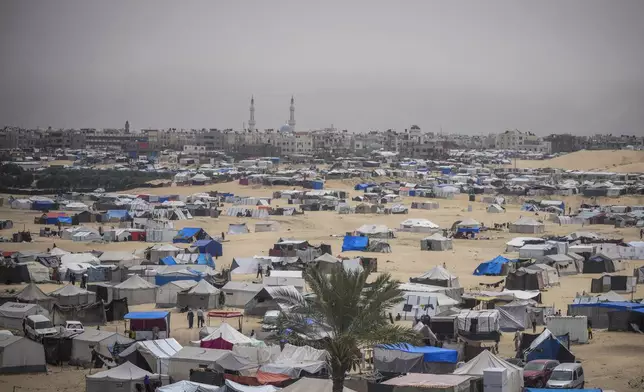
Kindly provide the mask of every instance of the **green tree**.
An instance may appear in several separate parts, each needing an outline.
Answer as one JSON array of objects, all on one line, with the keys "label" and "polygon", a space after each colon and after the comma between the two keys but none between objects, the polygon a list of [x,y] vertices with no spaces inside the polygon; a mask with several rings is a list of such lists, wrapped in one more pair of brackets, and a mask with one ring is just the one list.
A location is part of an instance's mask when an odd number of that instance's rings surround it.
[{"label": "green tree", "polygon": [[327,275],[314,268],[305,271],[305,279],[312,292],[310,296],[302,296],[287,290],[278,290],[276,299],[290,308],[287,312],[283,312],[277,323],[280,331],[290,331],[284,338],[292,342],[309,344],[326,350],[329,354],[327,361],[332,374],[333,392],[342,392],[345,375],[360,359],[359,348],[380,344],[408,343],[417,345],[421,340],[420,335],[411,329],[390,323],[387,313],[393,306],[403,301],[403,294],[399,287],[400,282],[393,280],[389,274],[380,274],[371,285],[366,282],[370,271],[350,271],[340,268]]}]

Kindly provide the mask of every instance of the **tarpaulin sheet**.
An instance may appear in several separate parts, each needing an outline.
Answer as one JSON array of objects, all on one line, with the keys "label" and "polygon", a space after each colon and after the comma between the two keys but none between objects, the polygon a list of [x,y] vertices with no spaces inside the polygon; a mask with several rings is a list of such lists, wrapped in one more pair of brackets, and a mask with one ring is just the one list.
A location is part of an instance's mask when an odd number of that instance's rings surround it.
[{"label": "tarpaulin sheet", "polygon": [[368,237],[352,236],[345,236],[343,242],[342,251],[362,251],[366,250],[369,241]]},{"label": "tarpaulin sheet", "polygon": [[160,260],[160,264],[163,265],[176,265],[177,263],[173,257],[171,256],[166,256]]},{"label": "tarpaulin sheet", "polygon": [[188,227],[180,230],[179,231],[173,241],[173,242],[177,243],[178,242],[190,242],[190,241],[198,232],[203,229],[199,228],[192,228]]},{"label": "tarpaulin sheet", "polygon": [[456,350],[446,349],[430,346],[413,346],[406,344],[398,344],[394,345],[385,345],[379,346],[385,349],[402,351],[409,353],[416,353],[423,354],[423,358],[425,362],[457,363],[458,357],[458,353]]},{"label": "tarpaulin sheet", "polygon": [[503,265],[511,261],[511,260],[499,255],[493,259],[482,263],[478,266],[474,272],[474,276],[491,275],[499,275],[502,271]]}]

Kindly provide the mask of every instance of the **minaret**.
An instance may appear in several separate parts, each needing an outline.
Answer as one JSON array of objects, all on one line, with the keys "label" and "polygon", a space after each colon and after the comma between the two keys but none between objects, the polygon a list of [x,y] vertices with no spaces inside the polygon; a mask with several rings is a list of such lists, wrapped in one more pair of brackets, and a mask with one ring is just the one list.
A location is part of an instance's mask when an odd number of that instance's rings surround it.
[{"label": "minaret", "polygon": [[254,96],[251,97],[250,114],[250,118],[248,122],[248,127],[249,131],[254,131],[255,129],[255,125],[256,125],[254,113],[255,112],[254,101]]},{"label": "minaret", "polygon": [[291,97],[290,108],[290,118],[288,122],[288,124],[291,129],[292,132],[293,130],[294,132],[296,123],[295,118],[295,114],[294,116],[295,111],[294,100],[293,96]]}]

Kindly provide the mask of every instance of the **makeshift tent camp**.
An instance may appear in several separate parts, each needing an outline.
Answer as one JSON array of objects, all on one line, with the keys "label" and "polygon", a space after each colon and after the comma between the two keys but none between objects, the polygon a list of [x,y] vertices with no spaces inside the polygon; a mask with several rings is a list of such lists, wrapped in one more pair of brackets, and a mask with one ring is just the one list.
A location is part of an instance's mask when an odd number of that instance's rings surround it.
[{"label": "makeshift tent camp", "polygon": [[235,354],[230,350],[207,349],[196,347],[185,346],[171,357],[169,358],[168,371],[169,376],[174,380],[183,380],[190,379],[191,370],[203,366],[222,372],[225,370],[234,371],[246,370],[257,367],[257,362]]},{"label": "makeshift tent camp", "polygon": [[620,260],[615,260],[608,256],[602,253],[597,254],[592,256],[583,262],[583,273],[608,273],[617,272],[625,269]]},{"label": "makeshift tent camp", "polygon": [[342,250],[343,252],[348,251],[366,251],[369,243],[369,238],[364,236],[345,236],[343,240]]},{"label": "makeshift tent camp", "polygon": [[115,343],[126,344],[133,343],[133,340],[117,333],[91,329],[73,337],[72,342],[72,351],[70,364],[83,365],[89,364],[92,360],[92,350],[111,358],[111,351]]},{"label": "makeshift tent camp", "polygon": [[199,240],[195,242],[191,245],[191,248],[195,248],[199,253],[204,254],[209,254],[214,257],[218,257],[223,256],[223,248],[221,242],[214,240]]},{"label": "makeshift tent camp", "polygon": [[408,219],[400,223],[400,231],[411,232],[434,233],[441,229],[437,224],[425,219]]},{"label": "makeshift tent camp", "polygon": [[96,302],[96,294],[87,290],[81,288],[74,285],[68,284],[56,290],[50,294],[60,306],[70,306],[85,305]]},{"label": "makeshift tent camp", "polygon": [[149,303],[155,303],[156,297],[157,286],[145,280],[137,275],[133,275],[123,282],[117,285],[112,287],[112,299],[118,299],[127,298],[128,306]]},{"label": "makeshift tent camp", "polygon": [[172,338],[162,339],[142,341],[138,341],[119,353],[118,356],[134,364],[140,368],[153,373],[168,374],[168,362],[170,357],[183,348],[176,340]]},{"label": "makeshift tent camp", "polygon": [[502,368],[507,370],[508,385],[507,392],[521,392],[523,387],[523,369],[512,364],[496,356],[486,349],[477,356],[454,371],[453,374],[459,375],[482,376],[485,370],[491,368]]},{"label": "makeshift tent camp", "polygon": [[47,295],[34,283],[30,283],[19,293],[15,297],[15,301],[23,303],[31,303],[41,305],[44,309],[50,310],[55,299]]},{"label": "makeshift tent camp", "polygon": [[542,275],[544,278],[544,284],[547,286],[558,286],[560,283],[559,279],[559,275],[557,269],[546,264],[534,264],[524,268],[529,270],[542,271]]},{"label": "makeshift tent camp", "polygon": [[137,392],[136,384],[143,386],[144,380],[147,376],[152,384],[157,383],[163,385],[168,384],[169,380],[168,375],[163,375],[153,374],[138,367],[129,362],[125,362],[117,367],[104,371],[86,376],[86,392]]},{"label": "makeshift tent camp", "polygon": [[221,289],[224,293],[226,297],[225,306],[230,307],[239,307],[243,308],[248,302],[252,300],[257,293],[263,288],[264,285],[245,282],[233,281],[229,281]]},{"label": "makeshift tent camp", "polygon": [[528,300],[515,300],[511,302],[497,307],[496,308],[499,312],[499,322],[501,331],[506,332],[523,331],[531,325],[530,312],[529,314],[528,309],[534,301]]},{"label": "makeshift tent camp", "polygon": [[177,294],[177,306],[181,308],[186,307],[190,307],[194,309],[200,308],[205,309],[213,309],[221,307],[219,303],[219,299],[221,291],[213,286],[205,280],[201,280],[194,286]]},{"label": "makeshift tent camp", "polygon": [[98,258],[102,265],[117,265],[125,267],[130,267],[136,265],[140,265],[143,260],[141,257],[137,256],[131,252],[125,251],[106,251]]},{"label": "makeshift tent camp", "polygon": [[269,287],[263,287],[244,307],[246,316],[247,315],[263,316],[268,310],[282,310],[282,307],[285,306],[282,302],[278,301],[284,292],[288,292],[293,297],[302,296],[294,286],[271,286]]},{"label": "makeshift tent camp", "polygon": [[440,266],[436,266],[427,272],[418,277],[414,278],[410,278],[410,282],[436,286],[447,287],[461,287],[457,276],[454,275],[444,268]]},{"label": "makeshift tent camp", "polygon": [[460,335],[461,335],[474,340],[481,340],[485,339],[490,340],[495,340],[500,334],[500,318],[498,310],[461,310],[456,317],[456,326]]},{"label": "makeshift tent camp", "polygon": [[209,239],[211,238],[206,231],[201,228],[195,227],[188,227],[181,229],[173,239],[173,243],[192,243],[199,240],[205,239]]},{"label": "makeshift tent camp", "polygon": [[396,373],[428,373],[443,374],[452,372],[455,369],[458,358],[458,353],[456,350],[440,348],[431,346],[419,347],[406,344],[398,344],[394,345],[383,345],[374,347],[374,365],[377,370],[381,372]]},{"label": "makeshift tent camp", "polygon": [[267,266],[272,265],[272,259],[268,257],[255,256],[250,258],[242,258],[234,257],[231,266],[231,273],[236,274],[254,274],[257,272],[260,264],[265,271]]},{"label": "makeshift tent camp", "polygon": [[159,287],[158,286],[156,297],[156,303],[157,307],[175,307],[177,304],[177,295],[179,292],[187,290],[195,286],[198,282],[194,280],[176,280],[178,281],[173,281]]},{"label": "makeshift tent camp", "polygon": [[477,221],[473,219],[469,218],[464,220],[455,222],[452,229],[458,233],[478,233],[480,230],[481,224]]},{"label": "makeshift tent camp", "polygon": [[317,268],[324,273],[331,273],[335,269],[341,267],[341,260],[327,253],[326,253],[314,259],[314,262],[317,262]]},{"label": "makeshift tent camp", "polygon": [[528,217],[522,217],[510,225],[509,229],[510,233],[523,233],[534,234],[543,233],[545,230],[545,225],[542,223],[532,218]]},{"label": "makeshift tent camp", "polygon": [[381,238],[385,239],[389,238],[393,238],[393,231],[391,230],[385,225],[366,224],[360,227],[355,231],[357,235],[363,236],[371,238]]},{"label": "makeshift tent camp", "polygon": [[22,322],[25,317],[32,315],[43,314],[41,315],[49,316],[49,312],[44,308],[38,304],[7,302],[0,306],[0,328],[12,329],[15,330],[22,330]]},{"label": "makeshift tent camp", "polygon": [[484,276],[482,275],[492,276],[507,275],[511,268],[511,260],[499,255],[493,259],[482,263],[478,266],[474,272],[474,276]]},{"label": "makeshift tent camp", "polygon": [[229,224],[227,233],[232,235],[237,234],[247,234],[250,232],[246,224],[247,223],[238,223],[234,224],[232,223],[230,224]]},{"label": "makeshift tent camp", "polygon": [[153,263],[158,263],[162,259],[168,256],[172,256],[173,257],[180,253],[183,249],[168,244],[156,245],[149,249],[149,260]]},{"label": "makeshift tent camp", "polygon": [[264,364],[260,367],[260,371],[268,373],[283,374],[295,379],[301,377],[303,371],[312,374],[318,373],[327,368],[327,361],[328,353],[324,350],[320,350],[307,346],[301,346],[297,347],[289,344],[286,344],[281,352],[275,356],[273,360],[268,364]]},{"label": "makeshift tent camp", "polygon": [[583,343],[587,343],[589,338],[587,326],[587,318],[584,316],[548,316],[546,319],[546,326],[551,332],[557,336],[569,335],[569,342]]},{"label": "makeshift tent camp", "polygon": [[454,249],[453,248],[452,240],[443,236],[438,233],[432,235],[421,240],[421,250],[436,251],[442,251]]},{"label": "makeshift tent camp", "polygon": [[504,213],[505,211],[505,210],[501,205],[497,204],[492,204],[488,206],[487,211],[489,213]]},{"label": "makeshift tent camp", "polygon": [[264,346],[264,343],[258,340],[245,336],[227,323],[223,323],[209,335],[202,339],[199,343],[200,347],[204,348],[217,349],[232,350],[233,346],[237,345],[246,346]]},{"label": "makeshift tent camp", "polygon": [[549,329],[545,328],[543,332],[536,338],[524,352],[523,356],[526,362],[539,359],[551,359],[559,361],[561,363],[575,363],[575,357],[568,349]]},{"label": "makeshift tent camp", "polygon": [[103,325],[107,322],[106,307],[102,299],[95,302],[82,305],[74,305],[66,306],[54,304],[51,314],[51,320],[54,325],[63,325],[67,321],[80,321],[85,327],[90,326]]},{"label": "makeshift tent camp", "polygon": [[542,290],[546,285],[544,275],[544,271],[524,268],[521,268],[516,271],[511,272],[506,276],[505,288],[511,290]]},{"label": "makeshift tent camp", "polygon": [[36,342],[24,337],[6,335],[2,334],[0,337],[0,374],[30,373],[41,372],[47,372],[45,357],[45,352],[42,344]]},{"label": "makeshift tent camp", "polygon": [[[193,269],[189,267],[184,267],[177,265],[177,267],[181,269],[173,269],[157,271],[156,275],[154,277],[156,286],[161,286],[173,281],[189,280],[196,281],[200,281],[202,278],[202,273]],[[175,267],[172,263],[168,265]],[[167,262],[167,258],[163,260]]]}]

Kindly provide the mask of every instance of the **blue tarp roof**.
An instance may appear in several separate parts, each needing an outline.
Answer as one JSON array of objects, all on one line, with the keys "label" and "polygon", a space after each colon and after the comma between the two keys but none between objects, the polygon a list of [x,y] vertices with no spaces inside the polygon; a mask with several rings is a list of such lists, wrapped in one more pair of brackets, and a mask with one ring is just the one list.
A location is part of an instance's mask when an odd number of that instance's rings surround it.
[{"label": "blue tarp roof", "polygon": [[[188,227],[182,229],[178,231],[177,235],[174,238],[174,242],[177,242],[177,240],[181,240],[183,239],[188,240],[197,234],[201,230],[203,229],[199,228],[192,228]],[[186,241],[180,241],[183,242],[188,242]]]},{"label": "blue tarp roof", "polygon": [[345,236],[343,240],[342,251],[362,251],[366,250],[369,241],[368,237],[352,236]]},{"label": "blue tarp roof", "polygon": [[57,220],[58,222],[67,224],[72,224],[72,218],[70,217],[58,217]]},{"label": "blue tarp roof", "polygon": [[128,211],[126,210],[108,210],[106,213],[110,219],[113,218],[120,218],[118,219],[127,218],[128,216]]},{"label": "blue tarp roof", "polygon": [[476,276],[489,275],[499,275],[502,271],[502,266],[507,263],[513,261],[511,260],[499,255],[493,259],[482,263],[476,268],[473,274]]},{"label": "blue tarp roof", "polygon": [[573,304],[570,306],[575,307],[599,307],[615,309],[622,310],[629,310],[642,309],[644,312],[644,304],[640,304],[631,302],[626,302],[623,301],[619,302],[601,302],[595,303]]},{"label": "blue tarp roof", "polygon": [[192,245],[192,246],[199,247],[205,246],[209,244],[211,242],[215,240],[196,240]]},{"label": "blue tarp roof", "polygon": [[413,346],[406,344],[396,344],[394,345],[381,345],[380,347],[385,349],[401,351],[411,353],[420,353],[424,354],[423,358],[425,362],[457,363],[458,353],[456,350],[440,348],[431,346]]},{"label": "blue tarp roof", "polygon": [[124,319],[161,319],[166,318],[169,314],[169,312],[165,311],[153,311],[149,312],[131,312],[127,313],[124,317]]},{"label": "blue tarp roof", "polygon": [[160,264],[163,265],[175,265],[177,264],[175,259],[171,256],[166,256],[160,260]]}]

